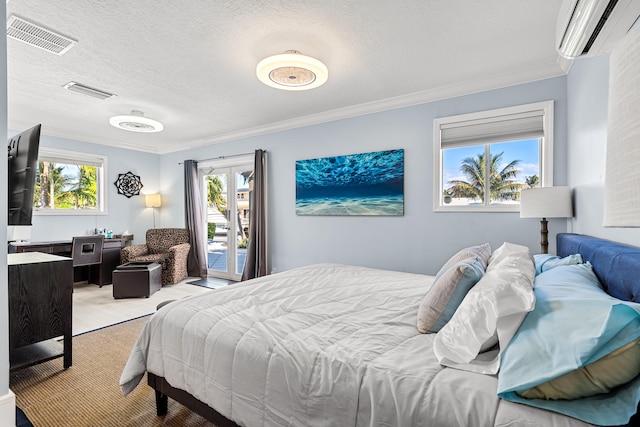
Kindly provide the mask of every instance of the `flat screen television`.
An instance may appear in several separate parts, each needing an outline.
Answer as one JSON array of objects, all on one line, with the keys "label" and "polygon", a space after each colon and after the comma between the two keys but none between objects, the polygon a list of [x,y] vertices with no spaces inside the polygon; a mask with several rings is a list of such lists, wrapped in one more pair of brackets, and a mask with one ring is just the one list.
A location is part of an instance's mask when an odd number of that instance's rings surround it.
[{"label": "flat screen television", "polygon": [[39,124],[8,139],[8,225],[31,225],[33,208],[39,145],[40,139],[41,125]]}]

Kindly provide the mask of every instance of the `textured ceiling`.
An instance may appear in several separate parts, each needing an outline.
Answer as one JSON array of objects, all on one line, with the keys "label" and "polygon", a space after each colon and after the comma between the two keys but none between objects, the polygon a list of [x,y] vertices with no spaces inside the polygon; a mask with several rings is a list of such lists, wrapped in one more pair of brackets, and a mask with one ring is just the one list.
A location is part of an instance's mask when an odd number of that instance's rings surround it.
[{"label": "textured ceiling", "polygon": [[[342,118],[561,75],[567,70],[554,49],[556,21],[560,0],[402,0],[331,0],[313,1],[244,0],[222,1],[190,0],[176,1],[162,0],[11,0],[7,5],[7,17],[13,14],[78,40],[78,45],[61,57],[8,38],[8,128],[18,131],[41,122],[44,134],[157,153],[164,153],[272,131]],[[328,83],[312,91],[288,92],[267,87],[257,80],[254,67],[264,57],[294,49],[322,60],[329,68]],[[113,115],[127,114],[134,109],[164,123],[164,131],[152,134],[140,134],[112,128],[107,121]],[[101,100],[62,89],[71,80],[117,94],[113,99]]]}]

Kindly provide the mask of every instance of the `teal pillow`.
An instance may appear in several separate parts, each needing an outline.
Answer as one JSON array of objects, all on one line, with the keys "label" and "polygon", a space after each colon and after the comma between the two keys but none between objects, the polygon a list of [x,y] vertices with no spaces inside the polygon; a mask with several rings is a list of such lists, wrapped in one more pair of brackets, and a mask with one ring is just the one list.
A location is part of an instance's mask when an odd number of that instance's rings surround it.
[{"label": "teal pillow", "polygon": [[582,264],[583,262],[582,258],[580,254],[573,254],[562,258],[558,256],[554,255],[546,254],[535,254],[534,258],[536,269],[536,276],[541,273],[549,270],[556,267],[566,265]]},{"label": "teal pillow", "polygon": [[485,271],[485,267],[482,259],[472,258],[467,258],[450,265],[443,271],[439,272],[433,284],[425,296],[419,307],[417,322],[417,327],[420,333],[436,333],[449,321],[468,292],[482,277]]},{"label": "teal pillow", "polygon": [[597,425],[624,425],[636,411],[640,396],[640,376],[608,393],[571,400],[557,400],[525,399],[518,394],[596,361],[640,337],[640,305],[611,297],[602,290],[590,263],[556,267],[538,275],[535,280],[536,307],[527,316],[503,353],[498,382],[498,395],[504,399],[558,412]]}]

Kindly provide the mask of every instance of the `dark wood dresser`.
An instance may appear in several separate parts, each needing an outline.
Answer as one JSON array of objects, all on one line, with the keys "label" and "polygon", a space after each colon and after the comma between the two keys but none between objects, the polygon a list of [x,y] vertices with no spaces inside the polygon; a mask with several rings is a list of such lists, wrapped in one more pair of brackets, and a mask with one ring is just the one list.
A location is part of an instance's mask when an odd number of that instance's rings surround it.
[{"label": "dark wood dresser", "polygon": [[[63,357],[63,365],[65,369],[72,365],[72,308],[73,274],[72,260],[67,257],[35,252],[8,255],[8,281],[9,345],[11,370],[19,369],[59,357]],[[58,342],[62,336],[62,343]]]}]

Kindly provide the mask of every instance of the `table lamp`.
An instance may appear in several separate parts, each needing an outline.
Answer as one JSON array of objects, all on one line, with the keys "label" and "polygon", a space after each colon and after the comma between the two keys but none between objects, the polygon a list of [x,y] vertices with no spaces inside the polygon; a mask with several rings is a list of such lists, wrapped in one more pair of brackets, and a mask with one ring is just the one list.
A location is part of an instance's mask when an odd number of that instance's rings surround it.
[{"label": "table lamp", "polygon": [[546,187],[527,189],[521,191],[520,207],[520,218],[542,218],[541,223],[541,253],[545,254],[548,253],[548,223],[547,218],[563,218],[572,217],[573,213],[570,187],[564,186],[559,186],[555,187]]},{"label": "table lamp", "polygon": [[154,230],[156,228],[155,219],[155,208],[160,207],[161,207],[161,196],[158,192],[154,194],[149,194],[145,195],[145,203],[146,207],[154,208],[153,209],[153,226]]}]

